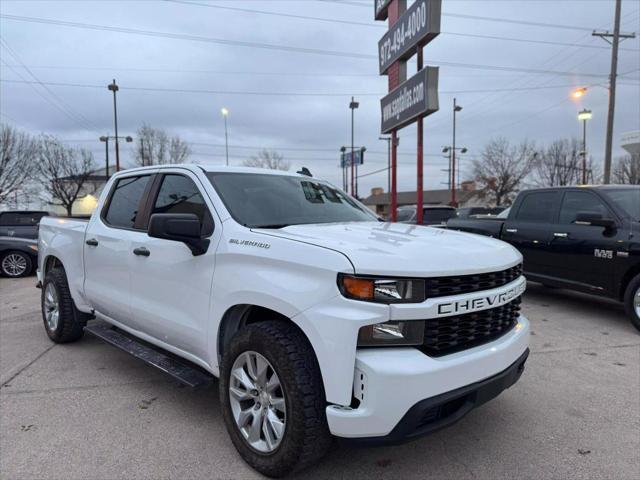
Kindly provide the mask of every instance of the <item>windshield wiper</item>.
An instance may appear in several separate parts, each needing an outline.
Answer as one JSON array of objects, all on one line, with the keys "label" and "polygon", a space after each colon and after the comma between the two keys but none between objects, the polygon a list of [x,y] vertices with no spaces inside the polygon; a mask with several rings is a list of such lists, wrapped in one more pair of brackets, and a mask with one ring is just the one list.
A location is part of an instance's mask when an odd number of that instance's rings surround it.
[{"label": "windshield wiper", "polygon": [[252,228],[271,229],[279,229],[284,228],[289,226],[291,224],[286,224],[282,223],[284,224],[274,224],[260,225],[252,227]]}]

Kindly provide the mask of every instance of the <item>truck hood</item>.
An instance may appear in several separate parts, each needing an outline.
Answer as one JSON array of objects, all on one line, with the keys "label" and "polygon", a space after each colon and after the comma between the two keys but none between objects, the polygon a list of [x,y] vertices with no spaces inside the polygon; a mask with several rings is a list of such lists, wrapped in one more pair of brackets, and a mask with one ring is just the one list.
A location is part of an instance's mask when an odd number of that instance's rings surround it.
[{"label": "truck hood", "polygon": [[497,271],[511,267],[522,260],[520,253],[507,243],[483,236],[429,227],[393,223],[371,222],[351,222],[353,223],[294,225],[277,230],[255,229],[253,231],[273,236],[308,243],[340,252],[347,256],[353,265],[356,273],[395,276],[424,277],[459,275]]}]

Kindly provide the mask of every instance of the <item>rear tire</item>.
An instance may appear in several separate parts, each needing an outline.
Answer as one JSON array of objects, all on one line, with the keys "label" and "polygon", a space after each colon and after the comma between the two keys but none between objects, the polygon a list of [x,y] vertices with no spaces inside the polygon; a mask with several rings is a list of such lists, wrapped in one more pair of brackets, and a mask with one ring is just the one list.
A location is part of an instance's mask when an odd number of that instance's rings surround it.
[{"label": "rear tire", "polygon": [[31,257],[27,253],[19,251],[9,251],[0,256],[0,271],[3,277],[16,278],[27,276],[32,272],[33,264]]},{"label": "rear tire", "polygon": [[640,331],[640,275],[633,278],[627,287],[624,299],[625,308],[628,315],[633,326]]},{"label": "rear tire", "polygon": [[54,343],[69,343],[79,339],[83,336],[85,323],[91,316],[79,311],[76,307],[71,296],[65,271],[58,267],[47,272],[42,288],[41,299],[41,308],[44,325],[48,336]]},{"label": "rear tire", "polygon": [[[320,370],[314,352],[307,339],[297,327],[282,321],[265,321],[249,325],[237,333],[232,339],[223,356],[220,379],[220,397],[224,421],[234,445],[244,460],[258,472],[271,477],[281,477],[317,462],[329,449],[332,439],[326,420],[326,400]],[[252,442],[247,433],[254,421],[260,421],[258,416],[267,401],[266,413],[268,417],[272,408],[271,395],[263,396],[269,389],[260,387],[268,376],[267,386],[275,376],[281,386],[276,395],[279,399],[280,437],[274,448],[265,448],[266,439],[271,427],[262,425],[258,442]],[[248,357],[266,360],[270,369],[264,369],[264,377],[247,368],[238,369]],[[238,375],[243,376],[244,381],[238,382]],[[229,386],[234,388],[233,399]],[[240,422],[246,424],[243,431]],[[240,397],[242,407],[237,403]]]}]

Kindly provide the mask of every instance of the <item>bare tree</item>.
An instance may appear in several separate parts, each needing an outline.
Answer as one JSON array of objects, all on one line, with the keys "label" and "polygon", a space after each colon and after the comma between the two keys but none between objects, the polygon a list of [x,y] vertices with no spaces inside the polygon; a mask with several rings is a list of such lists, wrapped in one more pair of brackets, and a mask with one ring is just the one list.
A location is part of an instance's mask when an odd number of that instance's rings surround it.
[{"label": "bare tree", "polygon": [[264,149],[265,150],[260,151],[257,156],[254,156],[242,162],[244,166],[287,171],[290,169],[291,165],[289,161],[285,160],[283,156],[276,151]]},{"label": "bare tree", "polygon": [[89,151],[82,149],[76,149],[65,146],[59,140],[52,136],[43,136],[40,143],[37,169],[42,181],[43,189],[51,198],[50,203],[54,205],[59,205],[65,208],[70,217],[74,202],[81,196],[94,193],[94,191],[85,191],[85,187],[91,185],[88,180],[94,168],[93,156]]},{"label": "bare tree", "polygon": [[490,202],[496,205],[507,205],[512,202],[523,181],[530,173],[535,163],[536,155],[534,145],[525,140],[517,146],[511,145],[506,138],[498,138],[490,141],[484,148],[480,159],[473,162],[473,175],[484,196]]},{"label": "bare tree", "polygon": [[135,151],[135,160],[138,165],[142,166],[172,164],[185,163],[192,152],[189,145],[178,136],[169,137],[164,130],[153,128],[147,125],[143,125],[137,132]]},{"label": "bare tree", "polygon": [[[580,184],[582,182],[583,168],[582,148],[581,144],[576,138],[571,139],[560,139],[553,142],[539,154],[533,171],[531,180],[534,185],[540,187],[550,187]],[[587,183],[598,183],[600,175],[600,168],[596,166],[592,158],[588,158],[586,163],[587,177],[586,176]]]},{"label": "bare tree", "polygon": [[32,137],[25,133],[17,131],[16,129],[6,124],[0,124],[0,204],[7,202],[11,196],[24,193],[28,187],[33,174],[36,157],[38,149],[37,143]]},{"label": "bare tree", "polygon": [[613,177],[614,183],[621,184],[631,184],[635,185],[640,184],[640,154],[634,155],[627,155],[617,158],[613,171]]}]

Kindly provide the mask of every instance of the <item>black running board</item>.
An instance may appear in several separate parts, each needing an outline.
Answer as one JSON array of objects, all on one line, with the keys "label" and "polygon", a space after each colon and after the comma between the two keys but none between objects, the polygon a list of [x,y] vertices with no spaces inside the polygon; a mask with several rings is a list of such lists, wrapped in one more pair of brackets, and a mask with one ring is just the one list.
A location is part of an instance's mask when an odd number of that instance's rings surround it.
[{"label": "black running board", "polygon": [[189,365],[186,360],[179,359],[169,353],[161,351],[157,348],[126,333],[121,330],[106,324],[99,323],[83,327],[85,331],[147,363],[163,371],[182,383],[192,388],[200,388],[208,386],[213,382],[214,377],[196,365]]}]

